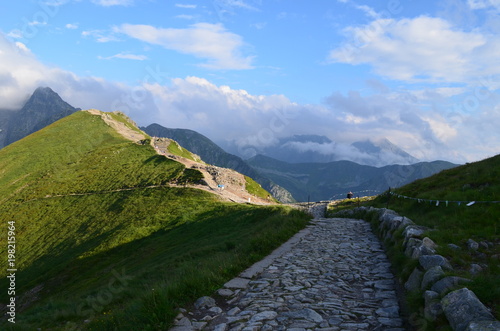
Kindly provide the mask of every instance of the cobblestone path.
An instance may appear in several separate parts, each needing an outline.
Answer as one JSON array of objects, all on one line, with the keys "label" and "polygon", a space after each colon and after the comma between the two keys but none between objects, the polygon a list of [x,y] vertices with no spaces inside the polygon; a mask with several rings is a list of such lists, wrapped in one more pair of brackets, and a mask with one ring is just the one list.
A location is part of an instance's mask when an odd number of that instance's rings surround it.
[{"label": "cobblestone path", "polygon": [[224,288],[218,291],[219,296],[217,301],[209,297],[200,298],[196,303],[194,312],[183,311],[176,320],[175,331],[188,330],[289,330],[293,331],[306,330],[404,330],[395,290],[394,277],[390,271],[390,264],[377,237],[373,234],[368,223],[362,220],[334,218],[330,219],[316,219],[303,231],[298,242],[280,256],[276,257],[257,276],[250,279],[241,277],[227,283]]}]

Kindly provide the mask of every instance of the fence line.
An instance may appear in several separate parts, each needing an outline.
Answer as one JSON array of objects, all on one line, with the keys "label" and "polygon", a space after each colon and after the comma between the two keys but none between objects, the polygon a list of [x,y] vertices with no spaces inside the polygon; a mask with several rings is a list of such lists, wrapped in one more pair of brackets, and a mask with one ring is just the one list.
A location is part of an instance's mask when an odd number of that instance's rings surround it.
[{"label": "fence line", "polygon": [[389,191],[389,194],[398,198],[402,198],[407,199],[418,201],[420,203],[424,202],[428,202],[431,204],[435,203],[436,206],[439,206],[440,204],[444,204],[447,206],[451,203],[455,203],[459,206],[463,204],[467,206],[471,206],[475,204],[484,203],[500,203],[500,201],[474,201],[466,200],[468,201],[458,200],[452,200],[432,199],[428,199],[411,197],[399,194],[395,192]]}]

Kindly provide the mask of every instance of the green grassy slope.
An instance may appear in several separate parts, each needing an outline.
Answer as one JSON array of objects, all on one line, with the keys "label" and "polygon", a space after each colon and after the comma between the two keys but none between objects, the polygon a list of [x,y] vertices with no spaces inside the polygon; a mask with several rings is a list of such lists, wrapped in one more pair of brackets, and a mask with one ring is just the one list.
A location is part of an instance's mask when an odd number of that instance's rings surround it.
[{"label": "green grassy slope", "polygon": [[[195,176],[181,164],[158,155],[150,145],[138,145],[120,136],[98,116],[83,112],[77,112],[28,137],[0,150],[0,217],[2,221],[0,243],[0,289],[7,289],[7,222],[15,223],[16,247],[16,281],[17,311],[16,325],[1,320],[0,329],[28,330],[37,328],[65,329],[114,330],[132,329],[151,330],[165,329],[176,314],[175,309],[213,291],[252,263],[260,259],[306,224],[309,217],[285,207],[261,207],[220,202],[215,195],[195,189],[169,187],[167,183],[182,181]],[[0,303],[8,303],[7,291],[1,290]]]},{"label": "green grassy slope", "polygon": [[[375,206],[382,207],[388,207],[409,218],[419,225],[423,225],[433,230],[426,234],[439,245],[438,253],[449,258],[455,269],[454,273],[474,280],[468,287],[476,293],[483,302],[493,309],[496,316],[500,319],[500,203],[492,203],[500,200],[500,155],[488,159],[446,170],[428,178],[419,180],[395,190],[395,195],[381,195],[375,201]],[[477,275],[473,275],[469,272],[471,264],[477,264],[488,267]],[[469,250],[466,243],[470,238],[481,244],[477,251]],[[459,250],[451,249],[447,244],[454,244],[460,246]],[[397,195],[425,200],[406,199]],[[477,202],[469,206],[466,204],[473,201]],[[403,264],[400,269],[404,270]]]}]

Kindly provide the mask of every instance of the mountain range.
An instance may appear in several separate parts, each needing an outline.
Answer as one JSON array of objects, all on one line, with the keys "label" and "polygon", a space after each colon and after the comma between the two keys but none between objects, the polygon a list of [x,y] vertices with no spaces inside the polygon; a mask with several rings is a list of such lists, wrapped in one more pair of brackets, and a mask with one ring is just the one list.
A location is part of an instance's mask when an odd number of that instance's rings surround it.
[{"label": "mountain range", "polygon": [[[363,195],[384,191],[389,187],[397,187],[456,165],[445,161],[421,162],[386,139],[378,141],[365,140],[348,145],[337,144],[325,136],[313,135],[297,135],[280,139],[278,145],[261,149],[262,155],[257,155],[247,160],[227,152],[208,138],[192,130],[166,128],[156,123],[140,129],[151,136],[168,138],[177,141],[181,146],[198,155],[206,162],[221,167],[233,169],[254,179],[281,202],[316,200],[323,200],[342,197],[348,190]],[[0,111],[0,147],[5,146],[30,134],[62,118],[79,110],[62,100],[57,93],[46,87],[37,89],[19,111]],[[390,161],[400,165],[386,164]]]},{"label": "mountain range", "polygon": [[[292,136],[280,138],[275,144],[260,148],[256,148],[256,153],[289,163],[301,163],[305,162],[324,163],[347,160],[355,162],[359,164],[379,167],[394,164],[398,164],[407,165],[419,162],[419,160],[388,140],[389,139],[369,139],[348,144],[335,142],[325,136],[315,135],[294,135]],[[238,155],[239,148],[235,146],[229,145],[225,148]]]}]

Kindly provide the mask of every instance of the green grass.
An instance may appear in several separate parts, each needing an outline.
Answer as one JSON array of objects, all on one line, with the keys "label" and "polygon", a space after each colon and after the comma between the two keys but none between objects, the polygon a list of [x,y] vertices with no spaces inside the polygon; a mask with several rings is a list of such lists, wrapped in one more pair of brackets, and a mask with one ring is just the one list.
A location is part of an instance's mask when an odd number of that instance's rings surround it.
[{"label": "green grass", "polygon": [[[469,278],[474,281],[467,287],[475,292],[483,303],[492,309],[496,317],[500,319],[500,261],[498,257],[500,253],[500,203],[479,203],[479,201],[500,201],[500,155],[492,158],[447,170],[428,178],[419,180],[395,190],[396,195],[381,195],[371,204],[377,207],[387,207],[411,219],[416,223],[431,228],[426,235],[439,245],[437,253],[447,257],[451,262],[454,268],[454,274]],[[470,251],[467,247],[467,239],[472,239],[478,242],[489,243],[489,247],[480,246],[479,251]],[[483,272],[476,276],[469,273],[469,268],[472,263],[489,266]],[[397,194],[419,199],[433,200],[433,202],[399,198]],[[478,201],[469,207],[463,202],[459,205],[456,201]],[[451,249],[447,244],[455,244],[460,246],[460,250]],[[436,207],[436,200],[441,200],[440,204]],[[406,263],[401,261],[400,270]]]},{"label": "green grass", "polygon": [[346,209],[351,209],[354,207],[358,207],[363,205],[367,205],[367,203],[375,199],[377,197],[375,196],[369,196],[365,197],[348,199],[336,200],[328,204],[326,214],[328,218],[330,216],[328,215],[333,215],[333,214]]},{"label": "green grass", "polygon": [[261,185],[256,182],[251,178],[247,176],[244,176],[245,180],[245,187],[246,191],[253,195],[254,195],[263,199],[271,199],[276,202],[277,201],[273,198],[271,196],[266,190],[261,187]]},{"label": "green grass", "polygon": [[[96,116],[85,112],[78,112],[0,151],[0,217],[2,221],[0,243],[0,256],[6,257],[7,223],[16,222],[16,291],[18,306],[16,324],[6,323],[0,324],[1,329],[26,330],[40,328],[53,330],[79,328],[91,330],[163,330],[170,325],[178,307],[186,306],[201,295],[210,295],[225,282],[267,254],[307,224],[309,217],[301,212],[281,206],[267,207],[221,203],[216,196],[201,190],[169,187],[168,183],[199,180],[200,173],[159,155],[148,145],[138,145],[123,138]],[[6,258],[1,258],[0,288],[7,289]],[[6,291],[1,291],[0,301],[5,304],[9,298]]]},{"label": "green grass", "polygon": [[197,157],[192,153],[180,146],[176,141],[172,141],[168,146],[168,151],[171,153],[185,158],[196,162],[200,162],[202,160],[201,159]]}]

